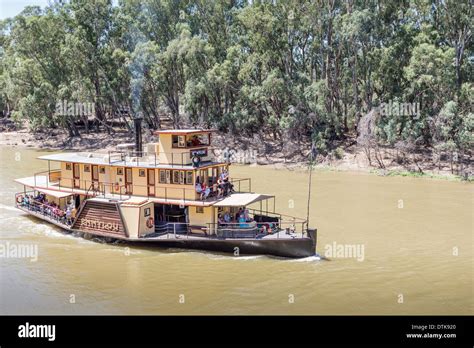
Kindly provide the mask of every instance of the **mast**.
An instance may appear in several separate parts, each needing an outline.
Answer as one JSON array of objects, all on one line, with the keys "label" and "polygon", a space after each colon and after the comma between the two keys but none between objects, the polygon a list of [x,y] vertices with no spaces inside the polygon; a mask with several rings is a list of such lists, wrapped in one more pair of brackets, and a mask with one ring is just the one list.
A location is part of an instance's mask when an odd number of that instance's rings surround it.
[{"label": "mast", "polygon": [[309,174],[308,191],[307,212],[307,216],[306,220],[308,225],[309,225],[310,210],[311,190],[312,182],[313,162],[317,155],[317,150],[313,139],[312,141],[309,163]]}]

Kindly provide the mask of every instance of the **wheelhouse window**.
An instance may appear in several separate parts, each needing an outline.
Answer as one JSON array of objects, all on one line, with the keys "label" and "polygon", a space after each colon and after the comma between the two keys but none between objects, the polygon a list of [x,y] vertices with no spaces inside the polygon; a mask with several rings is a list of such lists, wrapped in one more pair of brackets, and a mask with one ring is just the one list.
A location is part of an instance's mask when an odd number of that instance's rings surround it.
[{"label": "wheelhouse window", "polygon": [[186,137],[183,135],[173,135],[172,138],[172,147],[175,148],[185,148],[186,146]]},{"label": "wheelhouse window", "polygon": [[209,146],[211,141],[211,137],[210,133],[196,133],[198,134],[178,135],[172,135],[172,148],[193,148],[203,146]]},{"label": "wheelhouse window", "polygon": [[210,133],[207,133],[203,134],[195,134],[187,135],[186,138],[186,145],[188,148],[193,147],[206,146],[210,145]]}]

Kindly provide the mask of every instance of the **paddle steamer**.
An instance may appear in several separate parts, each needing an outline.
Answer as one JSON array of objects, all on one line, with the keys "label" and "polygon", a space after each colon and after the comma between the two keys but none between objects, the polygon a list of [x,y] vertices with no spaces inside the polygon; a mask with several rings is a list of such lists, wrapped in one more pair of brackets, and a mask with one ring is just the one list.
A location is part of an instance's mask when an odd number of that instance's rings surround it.
[{"label": "paddle steamer", "polygon": [[308,228],[306,220],[275,213],[275,195],[252,193],[250,179],[233,178],[229,174],[230,161],[216,161],[213,155],[212,140],[212,130],[194,129],[162,130],[154,132],[157,141],[142,146],[140,119],[135,121],[135,144],[121,144],[116,151],[100,152],[70,152],[46,155],[38,157],[48,162],[48,169],[28,177],[16,179],[23,187],[23,191],[16,194],[15,201],[18,208],[27,213],[54,224],[65,230],[103,238],[155,246],[196,249],[229,252],[235,254],[268,254],[286,257],[306,257],[314,254],[316,246],[316,230]]}]

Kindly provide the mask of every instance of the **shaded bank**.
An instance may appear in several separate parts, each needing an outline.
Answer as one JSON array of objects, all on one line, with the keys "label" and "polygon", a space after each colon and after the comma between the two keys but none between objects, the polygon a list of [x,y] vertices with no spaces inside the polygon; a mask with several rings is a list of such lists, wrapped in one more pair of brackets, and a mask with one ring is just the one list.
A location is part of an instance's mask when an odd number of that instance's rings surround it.
[{"label": "shaded bank", "polygon": [[[421,177],[443,178],[453,180],[473,180],[472,156],[463,158],[463,163],[452,163],[450,156],[445,155],[437,157],[431,149],[417,149],[411,152],[406,152],[394,147],[376,147],[378,160],[368,159],[367,148],[358,144],[353,138],[345,141],[335,144],[333,148],[323,155],[318,155],[315,168],[321,170],[350,171],[357,171],[374,173],[380,175],[395,175]],[[310,144],[304,141],[297,143],[292,141],[282,142],[258,134],[251,138],[219,133],[214,139],[215,154],[229,159],[235,163],[253,165],[268,165],[278,169],[307,170],[307,159],[309,154]],[[110,134],[104,132],[98,133],[93,132],[76,137],[70,137],[61,130],[52,130],[48,132],[40,132],[32,133],[25,129],[0,132],[0,146],[25,147],[36,149],[81,151],[114,150],[118,144],[133,143],[133,134],[119,129]],[[154,141],[154,136],[144,131],[144,142]]]}]

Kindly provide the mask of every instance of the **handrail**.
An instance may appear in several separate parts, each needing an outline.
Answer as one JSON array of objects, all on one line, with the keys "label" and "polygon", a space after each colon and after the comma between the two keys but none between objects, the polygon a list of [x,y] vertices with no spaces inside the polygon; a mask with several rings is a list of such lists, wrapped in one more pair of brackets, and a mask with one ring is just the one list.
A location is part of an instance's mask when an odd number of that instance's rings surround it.
[{"label": "handrail", "polygon": [[[150,195],[148,191],[149,185],[125,184],[119,184],[115,182],[109,182],[85,180],[70,178],[61,178],[58,186],[61,190],[61,183],[63,181],[62,188],[66,188],[71,190],[71,192],[81,194],[90,195],[91,186],[95,185],[99,185],[99,191],[94,192],[94,196],[102,196],[104,197],[108,195],[114,196],[118,195],[122,200],[122,196],[137,196],[149,198],[164,198],[165,201],[172,200],[193,201],[197,200],[197,194],[193,185],[188,185],[188,187],[165,187],[153,186],[155,189],[155,195]],[[136,191],[137,187],[147,194],[137,194]],[[79,181],[80,188],[74,187],[74,180]],[[64,182],[70,181],[72,186],[65,186]],[[157,195],[156,193],[162,191],[164,195]],[[127,191],[130,187],[131,191]]]},{"label": "handrail", "polygon": [[[52,207],[46,204],[37,201],[33,198],[33,202],[29,202],[28,204],[25,204],[24,201],[18,203],[18,197],[30,193],[35,193],[32,190],[28,191],[15,193],[15,203],[16,207],[21,208],[25,208],[35,213],[39,213],[44,216],[49,218],[54,221],[68,227],[72,226],[76,219],[71,217],[71,223],[70,225],[62,221],[62,219],[66,220],[66,212],[58,207]],[[61,217],[56,214],[52,213],[47,213],[47,210],[48,209],[56,209],[59,210],[64,214]],[[34,209],[37,207],[44,207],[41,209]],[[77,218],[78,214],[76,213],[75,217]]]},{"label": "handrail", "polygon": [[[237,192],[252,192],[251,187],[251,178],[229,178],[230,182],[234,185],[234,190]],[[248,182],[248,190],[249,191],[241,190],[241,183],[243,182]],[[235,186],[236,182],[238,185],[237,190],[235,190]]]},{"label": "handrail", "polygon": [[[154,194],[150,194],[148,189],[151,185],[127,184],[120,184],[116,182],[110,182],[69,178],[58,178],[57,184],[53,186],[62,189],[66,188],[73,193],[89,195],[92,191],[94,196],[101,196],[105,197],[108,194],[112,196],[118,195],[121,200],[123,195],[128,196],[135,195],[150,198],[164,198],[166,202],[169,200],[198,201],[200,194],[196,192],[195,186],[188,184],[170,184],[178,187],[170,187],[158,185],[153,185],[154,189]],[[229,178],[230,181],[234,187],[235,192],[250,192],[251,188],[251,178]],[[45,187],[39,186],[37,181],[36,176],[46,176],[46,188],[50,187],[48,171],[43,171],[35,173],[35,187]],[[240,183],[247,183],[249,188],[245,190]],[[136,194],[137,189],[142,191],[147,194]],[[75,187],[74,182],[79,182],[79,187]],[[96,192],[94,188],[97,184],[99,188]],[[108,192],[105,191],[107,186]]]},{"label": "handrail", "polygon": [[[149,157],[152,157],[155,168],[159,161],[158,157],[161,155],[164,155],[171,158],[171,162],[164,163],[172,166],[178,165],[183,166],[192,164],[192,160],[191,158],[190,151],[183,149],[183,151],[178,153],[174,152],[157,152],[150,153],[143,151],[122,151],[116,150],[112,151],[108,151],[108,164],[110,165],[119,162],[124,162],[123,165],[126,166],[127,164],[127,159],[130,164],[135,163],[139,166],[140,162],[145,163],[150,163]],[[119,155],[120,159],[113,161],[111,157]],[[132,162],[131,158],[136,159]]]},{"label": "handrail", "polygon": [[[199,226],[206,231],[205,234],[206,238],[213,239],[251,238],[255,239],[259,239],[268,235],[275,235],[277,239],[280,239],[280,233],[286,230],[288,233],[288,229],[280,227],[276,228],[271,232],[264,232],[264,230],[258,226],[260,223],[254,221],[245,223],[254,225],[247,227],[240,227],[241,223],[228,223],[224,225],[219,225],[219,223],[207,223],[204,225],[194,225],[189,223],[173,222],[168,222],[160,229],[166,231],[151,233],[153,234],[157,233],[160,235],[167,234],[167,239],[173,238],[178,239],[182,237],[188,238],[196,234],[191,231],[192,227]],[[304,233],[295,231],[290,234],[292,238],[304,238]],[[147,238],[146,236],[142,238]]]},{"label": "handrail", "polygon": [[[230,232],[232,238],[236,238],[236,234],[240,235],[251,232],[253,232],[256,238],[259,236],[264,236],[270,234],[275,234],[280,239],[280,232],[284,231],[295,238],[304,238],[306,231],[305,227],[306,222],[281,221],[275,222],[268,222],[264,221],[260,222],[256,221],[249,221],[251,222],[221,223],[209,223],[207,224],[210,231],[214,231],[219,234],[220,231],[225,236]],[[267,230],[260,226],[269,224],[275,224],[272,230]],[[245,224],[250,226],[241,226]],[[296,226],[302,226],[299,228]]]}]

